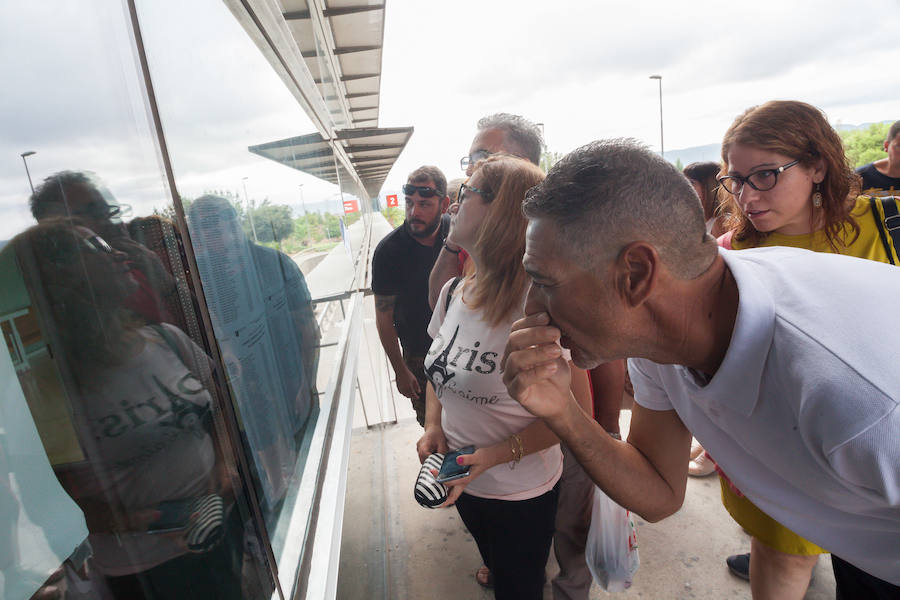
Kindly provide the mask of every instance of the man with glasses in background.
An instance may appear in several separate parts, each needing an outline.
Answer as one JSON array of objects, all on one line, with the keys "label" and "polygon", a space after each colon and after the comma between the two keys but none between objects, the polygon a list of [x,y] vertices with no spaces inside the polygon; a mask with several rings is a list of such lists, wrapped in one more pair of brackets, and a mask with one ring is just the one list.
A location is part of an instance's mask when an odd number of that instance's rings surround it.
[{"label": "man with glasses in background", "polygon": [[[495,153],[506,153],[528,160],[534,164],[539,165],[544,142],[541,130],[537,125],[520,116],[506,113],[498,113],[480,119],[477,124],[478,131],[470,147],[468,155],[461,158],[460,165],[467,177],[471,176],[477,162]],[[441,250],[432,270],[428,285],[428,301],[432,308],[444,284],[454,277],[461,275],[464,260],[460,260],[461,248],[449,244]],[[453,196],[452,201],[457,201]]]},{"label": "man with glasses in background", "polygon": [[411,399],[418,423],[424,427],[425,411],[425,378],[423,361],[432,341],[426,330],[433,311],[428,302],[428,278],[436,259],[444,244],[449,228],[449,219],[442,218],[450,204],[445,176],[436,166],[423,166],[411,173],[403,190],[406,206],[406,217],[404,223],[380,241],[374,253],[372,284],[376,307],[376,325],[381,343],[394,371],[398,391]]},{"label": "man with glasses in background", "polygon": [[184,316],[171,314],[167,306],[179,306],[178,293],[174,279],[156,254],[152,250],[132,239],[121,217],[131,216],[131,206],[119,203],[97,176],[90,172],[74,171],[60,171],[46,178],[30,197],[30,208],[35,221],[42,222],[55,217],[72,218],[98,235],[113,248],[127,255],[133,278],[138,282],[138,289],[125,301],[125,306],[147,323],[171,323],[183,329]]}]

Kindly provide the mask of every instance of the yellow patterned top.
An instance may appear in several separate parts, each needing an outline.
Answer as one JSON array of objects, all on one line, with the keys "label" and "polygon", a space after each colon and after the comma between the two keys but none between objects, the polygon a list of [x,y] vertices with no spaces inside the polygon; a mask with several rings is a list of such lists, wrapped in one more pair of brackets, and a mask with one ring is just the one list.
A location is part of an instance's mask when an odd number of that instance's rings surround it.
[{"label": "yellow patterned top", "polygon": [[[887,263],[890,262],[880,236],[876,220],[883,222],[883,214],[874,215],[868,196],[859,196],[851,213],[860,228],[859,236],[848,246],[842,246],[839,242],[837,253],[845,255]],[[784,246],[807,249],[813,251],[835,253],[823,229],[809,234],[791,235],[771,233],[755,247]],[[750,248],[751,244],[732,239],[732,247],[736,250]],[[846,224],[843,240],[853,240],[853,232],[850,226]],[[894,252],[896,262],[896,248]],[[880,204],[877,210],[880,212]],[[889,239],[888,243],[893,247]]]}]

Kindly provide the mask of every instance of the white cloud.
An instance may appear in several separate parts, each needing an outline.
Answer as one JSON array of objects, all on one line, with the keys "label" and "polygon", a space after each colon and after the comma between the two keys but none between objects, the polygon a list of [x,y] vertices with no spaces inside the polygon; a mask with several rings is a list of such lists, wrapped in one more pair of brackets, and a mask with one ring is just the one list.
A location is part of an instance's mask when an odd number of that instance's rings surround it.
[{"label": "white cloud", "polygon": [[[891,75],[900,63],[899,45],[890,43],[900,26],[900,13],[894,0],[869,0],[858,3],[764,0],[752,3],[692,2],[555,2],[551,3],[491,2],[436,3],[394,0],[389,4],[382,91],[382,125],[415,124],[416,134],[387,181],[396,187],[416,165],[432,161],[452,175],[460,173],[456,161],[468,149],[478,117],[497,111],[517,113],[544,124],[549,149],[565,152],[596,138],[628,136],[659,146],[658,84],[647,76],[662,73],[666,148],[673,149],[718,142],[733,118],[748,107],[777,97],[805,100],[823,108],[832,120],[848,123],[900,118],[900,81]],[[417,33],[426,23],[447,33],[441,40],[427,40]],[[439,80],[441,92],[426,93],[422,83]]]},{"label": "white cloud", "polygon": [[[900,118],[900,82],[893,76],[900,61],[900,48],[892,42],[900,26],[896,0],[863,0],[856,3],[768,0],[727,4],[719,0],[618,2],[570,1],[531,3],[509,0],[442,2],[431,0],[389,0],[386,12],[380,125],[416,127],[413,136],[385,185],[397,189],[410,171],[423,164],[437,164],[451,179],[460,175],[458,159],[467,152],[478,118],[496,112],[514,112],[544,124],[548,148],[563,153],[599,137],[634,137],[659,147],[658,85],[647,76],[662,73],[666,148],[672,149],[717,142],[734,117],[749,106],[777,97],[805,100],[823,108],[833,122],[854,123]],[[35,181],[59,169],[83,168],[97,172],[119,198],[144,212],[167,201],[167,193],[121,6],[101,0],[49,3],[0,3],[0,132],[0,240],[30,221],[24,205],[28,190],[19,152],[37,150],[29,161]],[[179,191],[190,197],[215,188],[241,193],[243,176],[252,197],[297,205],[301,183],[307,203],[333,195],[336,187],[246,152],[248,146],[315,131],[310,121],[220,0],[157,0],[137,3]]]}]

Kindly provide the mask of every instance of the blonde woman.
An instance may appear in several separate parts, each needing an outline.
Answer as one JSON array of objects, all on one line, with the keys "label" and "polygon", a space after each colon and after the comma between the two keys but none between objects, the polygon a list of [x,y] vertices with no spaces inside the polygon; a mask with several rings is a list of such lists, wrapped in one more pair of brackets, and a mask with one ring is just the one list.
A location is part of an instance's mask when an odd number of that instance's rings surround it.
[{"label": "blonde woman", "polygon": [[[461,187],[457,204],[451,206],[452,224],[448,239],[470,253],[469,273],[455,287],[453,279],[441,290],[428,331],[435,339],[424,362],[428,383],[425,433],[416,445],[421,460],[434,451],[448,451],[474,444],[475,453],[460,457],[459,463],[470,466],[469,476],[447,483],[450,491],[446,506],[454,505],[475,539],[484,562],[492,575],[496,598],[523,600],[542,598],[544,570],[551,545],[563,459],[557,436],[508,395],[500,371],[500,360],[513,322],[522,316],[529,281],[522,265],[527,223],[520,208],[526,192],[544,178],[539,168],[523,159],[497,154],[479,163],[469,181]],[[573,391],[585,410],[590,412],[590,395],[586,373],[579,371],[573,375]],[[552,352],[563,353],[558,346]]]}]

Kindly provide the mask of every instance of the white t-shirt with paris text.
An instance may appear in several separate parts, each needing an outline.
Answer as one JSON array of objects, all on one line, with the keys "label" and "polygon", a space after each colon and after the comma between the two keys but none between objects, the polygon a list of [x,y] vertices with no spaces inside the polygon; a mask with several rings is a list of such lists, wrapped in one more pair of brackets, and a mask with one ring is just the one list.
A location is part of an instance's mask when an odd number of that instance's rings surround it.
[{"label": "white t-shirt with paris text", "polygon": [[[456,288],[449,309],[444,313],[450,281],[441,290],[428,330],[433,340],[425,360],[426,375],[433,385],[442,407],[442,427],[451,451],[471,444],[478,448],[497,444],[520,432],[535,421],[535,417],[508,395],[500,370],[500,361],[513,323],[522,313],[511,316],[498,326],[492,326],[483,320],[480,311],[470,309],[462,300],[463,283]],[[466,486],[465,492],[478,497],[508,500],[523,500],[540,496],[553,488],[562,473],[562,452],[557,444],[544,450],[524,456],[513,470],[505,462],[487,470]]]}]

